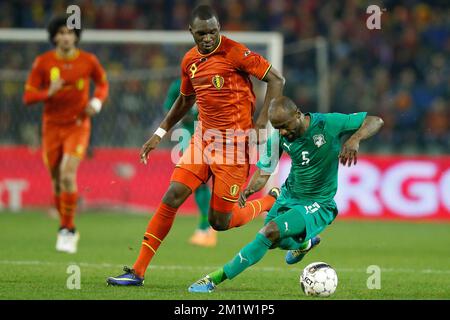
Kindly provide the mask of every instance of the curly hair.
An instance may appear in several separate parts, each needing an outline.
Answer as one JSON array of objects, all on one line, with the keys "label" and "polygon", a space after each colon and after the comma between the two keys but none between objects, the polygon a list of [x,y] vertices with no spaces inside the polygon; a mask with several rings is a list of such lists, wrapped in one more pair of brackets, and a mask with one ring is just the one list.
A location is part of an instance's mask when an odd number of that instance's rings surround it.
[{"label": "curly hair", "polygon": [[[66,26],[67,26],[67,16],[61,15],[63,16],[59,16],[52,18],[48,25],[47,30],[49,34],[49,41],[54,45],[56,45],[54,38],[58,32],[61,27]],[[82,31],[81,29],[76,28],[72,30],[76,33],[77,38],[76,43],[78,43],[80,39]]]}]

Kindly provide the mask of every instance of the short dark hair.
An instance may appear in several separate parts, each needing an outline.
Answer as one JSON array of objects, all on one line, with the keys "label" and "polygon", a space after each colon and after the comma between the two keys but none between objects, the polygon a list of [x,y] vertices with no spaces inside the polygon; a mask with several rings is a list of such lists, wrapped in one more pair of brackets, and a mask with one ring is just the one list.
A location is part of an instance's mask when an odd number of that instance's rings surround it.
[{"label": "short dark hair", "polygon": [[195,7],[191,13],[189,23],[192,26],[193,23],[196,18],[198,18],[202,20],[206,20],[210,19],[214,17],[218,20],[218,16],[216,12],[211,6],[207,5],[197,5],[199,6]]},{"label": "short dark hair", "polygon": [[[54,45],[56,45],[54,38],[58,32],[61,27],[66,26],[67,26],[67,16],[61,15],[62,16],[57,16],[53,18],[52,18],[47,27],[47,30],[49,34],[49,41]],[[75,33],[77,37],[77,39],[76,44],[80,39],[82,30],[77,28],[72,29]]]}]

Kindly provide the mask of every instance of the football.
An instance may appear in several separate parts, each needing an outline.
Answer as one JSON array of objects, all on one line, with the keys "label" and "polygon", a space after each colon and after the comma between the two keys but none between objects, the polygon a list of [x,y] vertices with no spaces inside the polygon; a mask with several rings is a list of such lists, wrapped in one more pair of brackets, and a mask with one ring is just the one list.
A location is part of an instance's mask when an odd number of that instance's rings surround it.
[{"label": "football", "polygon": [[338,283],[338,279],[336,271],[328,264],[324,262],[313,262],[304,268],[303,272],[300,276],[300,285],[303,292],[308,296],[328,297],[332,295],[335,291]]}]

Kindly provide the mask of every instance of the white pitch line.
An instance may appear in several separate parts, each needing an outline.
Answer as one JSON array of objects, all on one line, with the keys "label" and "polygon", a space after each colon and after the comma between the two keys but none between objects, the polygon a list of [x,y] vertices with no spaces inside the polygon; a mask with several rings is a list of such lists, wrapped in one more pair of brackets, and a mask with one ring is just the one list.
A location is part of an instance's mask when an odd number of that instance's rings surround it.
[{"label": "white pitch line", "polygon": [[[27,265],[58,266],[77,265],[81,267],[96,268],[122,268],[123,264],[99,263],[77,262],[65,262],[43,261],[35,260],[31,261],[23,260],[0,260],[0,265]],[[200,266],[178,265],[150,265],[149,268],[159,270],[185,270],[196,271],[213,270],[218,268],[221,266]],[[420,269],[422,270],[406,268],[381,268],[381,272],[404,273],[419,273],[428,274],[432,273],[441,274],[450,274],[450,270],[429,269]],[[303,270],[300,268],[289,268],[289,269],[278,267],[259,267],[255,266],[251,270],[267,272],[284,272],[288,271],[295,272],[299,272]],[[357,272],[366,273],[366,269],[360,268],[335,268],[337,272]]]}]

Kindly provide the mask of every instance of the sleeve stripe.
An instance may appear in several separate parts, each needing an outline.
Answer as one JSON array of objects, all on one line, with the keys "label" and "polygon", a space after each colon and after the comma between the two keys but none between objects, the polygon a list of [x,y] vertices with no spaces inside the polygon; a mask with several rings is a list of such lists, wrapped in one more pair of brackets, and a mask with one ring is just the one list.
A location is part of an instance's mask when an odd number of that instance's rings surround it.
[{"label": "sleeve stripe", "polygon": [[271,63],[263,75],[260,79],[261,80],[263,80],[272,67],[272,65]]},{"label": "sleeve stripe", "polygon": [[181,91],[180,90],[180,94],[184,96],[190,96],[195,95],[195,92],[194,92],[190,94],[186,94]]},{"label": "sleeve stripe", "polygon": [[40,90],[28,84],[25,85],[25,90],[28,91],[37,92]]},{"label": "sleeve stripe", "polygon": [[237,199],[231,199],[227,197],[223,196],[222,199],[223,199],[230,202],[236,202],[239,200]]}]

